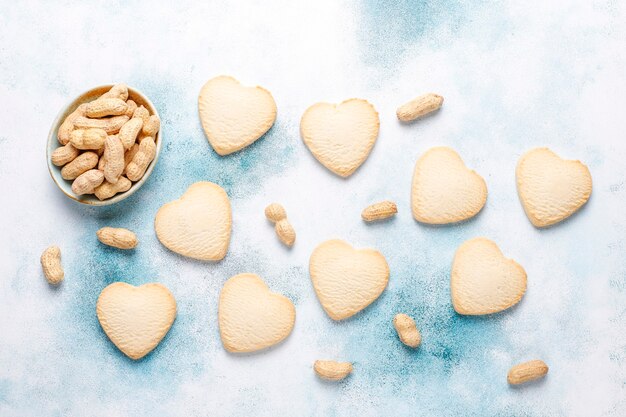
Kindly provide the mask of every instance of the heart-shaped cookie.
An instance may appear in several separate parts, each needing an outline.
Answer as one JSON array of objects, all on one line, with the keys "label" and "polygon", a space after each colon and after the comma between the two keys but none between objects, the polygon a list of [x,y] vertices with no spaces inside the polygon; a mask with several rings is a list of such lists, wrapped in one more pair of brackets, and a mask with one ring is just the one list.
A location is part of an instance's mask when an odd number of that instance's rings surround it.
[{"label": "heart-shaped cookie", "polygon": [[252,87],[242,86],[237,80],[229,76],[218,76],[208,81],[201,89],[198,101],[200,120],[208,140],[216,152],[220,155],[227,155],[237,151],[251,144],[265,134],[275,122],[277,110],[276,104],[270,92],[260,86]]},{"label": "heart-shaped cookie", "polygon": [[453,149],[446,147],[436,147],[429,150],[417,160],[414,171],[412,186],[412,212],[415,219],[420,222],[430,224],[446,224],[453,223],[468,219],[476,215],[484,207],[487,196],[487,188],[484,179],[474,171],[467,168],[461,158]]},{"label": "heart-shaped cookie", "polygon": [[523,155],[517,164],[516,174],[518,193],[524,209],[532,224],[537,227],[547,227],[557,223],[569,217],[584,205],[588,200],[592,191],[592,179],[588,167],[579,161],[564,160],[547,148],[536,148]]},{"label": "heart-shaped cookie", "polygon": [[457,249],[452,266],[451,277],[451,297],[454,308],[459,314],[470,315],[482,315],[500,312],[514,305],[520,301],[526,290],[527,277],[524,269],[513,260],[505,258],[496,244],[491,240],[484,238],[475,238],[465,242]]},{"label": "heart-shaped cookie", "polygon": [[230,240],[232,219],[230,201],[225,191],[219,186],[210,182],[197,182],[189,187],[180,199],[165,204],[158,210],[155,220],[155,231],[160,242],[169,249],[181,255],[201,260],[217,261],[223,259],[227,252]]},{"label": "heart-shaped cookie", "polygon": [[98,319],[104,331],[111,341],[127,356],[136,360],[145,356],[157,346],[170,329],[176,317],[176,302],[170,291],[163,285],[156,283],[145,284],[137,287],[121,282],[116,282],[103,289],[97,301],[96,310]]},{"label": "heart-shaped cookie", "polygon": [[221,338],[225,349],[231,352],[252,352],[272,346],[284,340],[291,332],[295,323],[295,307],[289,299],[279,294],[270,292],[269,288],[259,276],[249,273],[244,273],[231,277],[224,285],[219,298],[218,318]]},{"label": "heart-shaped cookie", "polygon": [[332,172],[343,177],[348,177],[360,166],[364,163],[371,151],[377,138],[379,129],[379,119],[377,111],[370,103],[362,99],[349,99],[339,104],[317,103],[308,108],[302,116],[300,128],[303,141],[317,160]]},{"label": "heart-shaped cookie", "polygon": [[341,320],[351,317],[368,306],[380,296],[386,287],[389,279],[389,268],[385,258],[380,252],[372,249],[355,249],[346,242],[339,240],[329,240],[316,247],[310,258],[310,274],[315,291],[323,308],[330,317],[335,320]]}]

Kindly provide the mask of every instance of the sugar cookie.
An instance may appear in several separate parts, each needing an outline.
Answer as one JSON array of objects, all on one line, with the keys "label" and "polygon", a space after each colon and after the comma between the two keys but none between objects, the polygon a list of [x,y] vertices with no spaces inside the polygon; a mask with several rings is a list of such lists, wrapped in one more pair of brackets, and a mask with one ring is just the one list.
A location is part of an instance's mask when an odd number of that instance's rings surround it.
[{"label": "sugar cookie", "polygon": [[386,287],[389,277],[389,268],[385,258],[380,252],[372,249],[355,249],[346,242],[339,240],[329,240],[316,247],[311,256],[309,269],[313,285],[323,309],[333,320],[341,320],[351,317],[368,306],[380,296]]},{"label": "sugar cookie", "polygon": [[300,127],[303,141],[317,160],[332,172],[343,177],[348,177],[360,166],[364,163],[371,151],[377,138],[379,129],[379,117],[377,112],[371,104],[364,99],[349,99],[339,104],[317,103],[308,108],[302,116]]},{"label": "sugar cookie", "polygon": [[235,79],[229,76],[218,76],[208,81],[201,89],[198,101],[200,120],[208,140],[216,152],[220,155],[227,155],[237,151],[253,143],[267,132],[275,122],[277,111],[276,104],[270,92],[262,87],[249,87],[243,86]]},{"label": "sugar cookie", "polygon": [[516,171],[517,187],[520,199],[527,215],[533,225],[540,228],[547,227],[562,221],[570,216],[582,207],[588,200],[592,191],[592,179],[588,167],[579,161],[562,159],[548,148],[537,148],[528,152],[520,158]]},{"label": "sugar cookie", "polygon": [[227,252],[230,240],[232,219],[230,201],[225,191],[219,186],[210,182],[197,182],[189,187],[180,199],[165,204],[158,210],[155,220],[155,231],[160,242],[169,249],[181,255],[196,259],[216,261],[223,259]]},{"label": "sugar cookie", "polygon": [[140,359],[145,356],[157,346],[171,328],[176,316],[176,302],[170,291],[163,285],[156,283],[145,284],[137,287],[121,282],[116,282],[103,289],[97,301],[96,310],[98,319],[105,333],[114,344],[126,355],[132,359]]},{"label": "sugar cookie", "polygon": [[220,295],[218,313],[219,328],[222,342],[226,350],[232,352],[252,352],[272,346],[284,340],[291,332],[295,323],[295,308],[292,302],[282,295],[270,292],[269,288],[259,276],[249,273],[244,273],[231,277],[224,285]]},{"label": "sugar cookie", "polygon": [[474,171],[467,168],[460,157],[453,149],[445,147],[436,147],[429,150],[417,160],[414,171],[412,186],[412,210],[414,218],[419,222],[431,224],[447,224],[466,220],[476,215],[484,207],[487,196],[487,188],[484,179]]},{"label": "sugar cookie", "polygon": [[526,291],[527,279],[525,270],[513,260],[505,258],[496,244],[491,240],[484,238],[475,238],[465,242],[457,249],[452,266],[451,277],[451,295],[454,308],[459,314],[470,315],[482,315],[500,312],[518,303]]}]

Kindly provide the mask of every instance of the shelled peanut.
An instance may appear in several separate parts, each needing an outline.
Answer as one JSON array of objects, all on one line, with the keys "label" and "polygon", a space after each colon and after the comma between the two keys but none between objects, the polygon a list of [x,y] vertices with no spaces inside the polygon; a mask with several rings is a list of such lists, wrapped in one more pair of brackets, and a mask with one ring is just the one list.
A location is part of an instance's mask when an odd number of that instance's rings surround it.
[{"label": "shelled peanut", "polygon": [[132,183],[140,180],[156,156],[156,147],[157,134],[160,129],[160,118],[155,114],[151,114],[147,108],[130,98],[127,86],[123,84],[117,84],[97,99],[80,105],[68,116],[59,127],[57,134],[60,146],[51,153],[51,163],[60,168],[62,176],[66,181],[72,181],[72,190],[76,195],[93,194],[101,201],[127,191],[132,187]]}]

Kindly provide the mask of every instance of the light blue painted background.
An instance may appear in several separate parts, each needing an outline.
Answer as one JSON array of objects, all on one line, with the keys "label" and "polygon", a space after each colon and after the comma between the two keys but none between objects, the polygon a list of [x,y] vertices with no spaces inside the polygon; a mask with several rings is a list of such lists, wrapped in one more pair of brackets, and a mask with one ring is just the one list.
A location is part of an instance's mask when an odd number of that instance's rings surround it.
[{"label": "light blue painted background", "polygon": [[[168,5],[128,0],[98,6],[80,2],[3,2],[0,6],[0,200],[0,416],[96,416],[253,415],[622,416],[626,414],[626,240],[626,46],[626,6],[620,1],[561,0],[548,2],[402,1],[390,6],[374,1],[260,2],[237,6],[224,2],[176,2]],[[88,209],[70,202],[54,187],[45,167],[45,138],[56,113],[71,97],[92,86],[121,80],[147,93],[161,113],[165,143],[157,167],[145,187],[125,202],[108,209]],[[297,325],[286,343],[263,353],[241,357],[228,355],[220,344],[215,307],[223,281],[239,272],[255,272],[296,303]],[[331,237],[342,237],[358,247],[375,247],[386,255],[392,272],[388,288],[378,301],[356,318],[336,324],[324,315],[313,292],[307,272],[308,258],[315,245]],[[171,254],[157,242],[152,225],[158,207],[182,194],[188,185],[199,180],[215,181],[229,192],[234,210],[234,227],[229,254],[219,265],[196,262]],[[482,214],[462,225],[434,228],[418,224],[410,217],[409,192],[416,157],[435,144],[453,146],[487,181],[490,196]],[[458,317],[449,305],[449,268],[456,247],[466,239],[486,235],[525,267],[529,278],[528,292],[517,307],[491,318]],[[352,97],[368,98],[381,113],[380,139],[364,166],[347,181],[333,176],[313,159],[298,137],[299,118],[306,107],[317,101],[339,101]],[[103,334],[95,316],[95,299],[107,284],[120,280],[135,284],[155,281],[167,284],[178,300],[178,319],[161,345],[147,358],[135,363],[121,355]],[[208,146],[197,117],[197,93],[208,77],[230,73],[245,83],[263,85],[273,93],[279,107],[277,123],[263,139],[232,157],[218,157]],[[542,232],[531,227],[516,197],[514,167],[520,155],[534,146],[548,146],[564,157],[584,160],[592,172],[595,187],[589,205],[567,222]],[[418,123],[402,127],[394,117],[397,105],[428,90],[440,93],[447,99],[441,112]],[[262,212],[270,201],[282,201],[299,235],[291,252],[280,246]],[[552,367],[546,380],[520,388],[508,388],[505,375],[512,363],[542,357]],[[94,232],[105,224],[135,229],[142,243],[128,254],[99,245]],[[42,277],[38,256],[50,243],[61,246],[67,278],[59,289],[51,289]],[[354,361],[355,373],[343,383],[327,384],[316,379],[310,366],[318,357]],[[414,315],[423,335],[423,344],[416,352],[399,345],[390,322],[398,310]],[[364,225],[358,216],[363,207],[381,198],[398,201],[399,216],[384,224]]]}]

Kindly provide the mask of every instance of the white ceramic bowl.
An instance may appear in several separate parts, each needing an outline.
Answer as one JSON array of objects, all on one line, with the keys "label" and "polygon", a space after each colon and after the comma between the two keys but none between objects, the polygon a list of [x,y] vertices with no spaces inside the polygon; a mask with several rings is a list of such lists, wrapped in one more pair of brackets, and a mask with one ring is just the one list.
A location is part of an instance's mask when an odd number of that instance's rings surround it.
[{"label": "white ceramic bowl", "polygon": [[[104,206],[113,204],[123,200],[137,191],[145,182],[152,172],[157,162],[160,153],[162,142],[162,131],[160,129],[155,138],[156,148],[156,154],[154,159],[148,167],[143,177],[138,181],[132,184],[131,188],[126,192],[117,194],[110,198],[102,201],[98,199],[93,194],[79,196],[73,193],[71,188],[72,182],[62,178],[61,173],[61,168],[52,164],[51,159],[51,154],[57,147],[61,146],[57,138],[58,129],[68,115],[71,113],[81,104],[92,101],[109,90],[114,85],[103,85],[89,90],[81,94],[62,109],[55,120],[49,133],[47,144],[47,150],[46,154],[49,172],[53,180],[60,190],[69,198],[80,203],[95,206]],[[128,86],[129,98],[137,103],[138,106],[142,105],[148,109],[150,114],[159,114],[153,104],[147,97],[137,90]]]}]

